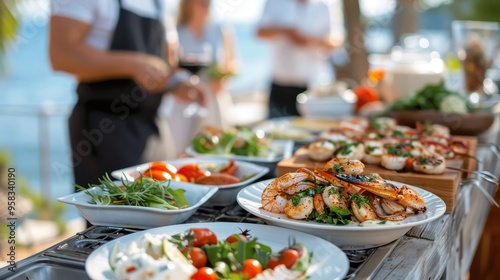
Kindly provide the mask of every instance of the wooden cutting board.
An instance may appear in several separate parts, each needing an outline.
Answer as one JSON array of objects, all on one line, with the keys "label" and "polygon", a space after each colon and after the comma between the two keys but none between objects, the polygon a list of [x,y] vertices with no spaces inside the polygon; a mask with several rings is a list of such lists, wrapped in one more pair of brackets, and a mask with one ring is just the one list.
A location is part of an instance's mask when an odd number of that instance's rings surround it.
[{"label": "wooden cutting board", "polygon": [[[451,213],[457,199],[459,184],[462,177],[462,172],[448,169],[442,174],[436,175],[415,173],[413,172],[401,173],[391,170],[386,169],[377,165],[365,165],[365,170],[364,174],[373,173],[379,173],[384,179],[396,181],[422,188],[431,192],[442,198],[447,207],[446,213]],[[281,161],[277,165],[277,172],[279,176],[289,172],[294,172],[299,168],[304,167],[312,170],[315,168],[323,169],[326,162],[316,162],[309,159],[306,148],[299,148],[296,152],[293,157],[288,158]],[[459,158],[447,161],[447,165],[453,167],[462,167],[464,163],[462,159]]]}]

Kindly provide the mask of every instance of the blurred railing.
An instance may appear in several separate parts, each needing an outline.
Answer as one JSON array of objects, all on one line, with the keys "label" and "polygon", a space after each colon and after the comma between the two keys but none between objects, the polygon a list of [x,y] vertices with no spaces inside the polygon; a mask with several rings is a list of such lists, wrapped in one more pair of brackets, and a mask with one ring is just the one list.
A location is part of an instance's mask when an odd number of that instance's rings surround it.
[{"label": "blurred railing", "polygon": [[[51,159],[51,153],[50,120],[55,117],[68,117],[72,109],[72,105],[66,104],[44,103],[40,105],[17,105],[3,104],[0,108],[0,117],[31,117],[37,120],[38,135],[37,142],[39,158],[39,179],[41,191],[46,197],[51,197],[52,193],[52,182]],[[8,121],[16,123],[12,119]],[[21,128],[23,123],[19,122]]]}]

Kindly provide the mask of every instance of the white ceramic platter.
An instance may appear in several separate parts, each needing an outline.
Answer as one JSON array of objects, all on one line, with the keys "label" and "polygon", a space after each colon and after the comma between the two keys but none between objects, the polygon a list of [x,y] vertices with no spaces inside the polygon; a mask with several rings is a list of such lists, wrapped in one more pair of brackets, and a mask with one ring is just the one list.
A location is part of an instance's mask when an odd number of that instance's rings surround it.
[{"label": "white ceramic platter", "polygon": [[294,236],[297,242],[301,242],[313,253],[311,264],[308,270],[309,279],[324,280],[342,279],[347,274],[349,267],[349,263],[346,254],[336,246],[320,238],[301,232],[272,226],[255,224],[239,223],[220,223],[201,223],[183,224],[156,228],[131,234],[104,244],[92,252],[87,259],[85,267],[90,278],[94,280],[116,279],[109,265],[108,260],[110,252],[114,247],[116,242],[124,246],[135,240],[139,240],[145,233],[175,235],[173,234],[182,233],[193,227],[202,228],[209,228],[221,239],[235,233],[241,232],[240,229],[248,229],[253,237],[257,237],[259,241],[271,247],[273,251],[278,251],[284,248],[288,245],[288,236]]}]

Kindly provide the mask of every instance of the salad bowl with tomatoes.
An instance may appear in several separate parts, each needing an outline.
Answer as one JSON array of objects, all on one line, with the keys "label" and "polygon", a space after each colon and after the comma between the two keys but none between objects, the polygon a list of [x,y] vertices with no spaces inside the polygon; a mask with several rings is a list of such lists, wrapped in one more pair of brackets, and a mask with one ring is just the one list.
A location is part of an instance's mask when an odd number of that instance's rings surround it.
[{"label": "salad bowl with tomatoes", "polygon": [[167,279],[190,280],[205,279],[214,280],[218,279],[237,280],[264,279],[309,279],[322,280],[343,279],[348,272],[349,264],[347,257],[339,248],[323,239],[302,232],[259,224],[237,223],[189,223],[152,229],[131,234],[109,242],[94,250],[87,260],[85,265],[88,276],[93,280],[110,279]]},{"label": "salad bowl with tomatoes", "polygon": [[160,181],[177,181],[187,183],[191,185],[217,188],[218,192],[205,203],[204,206],[227,206],[233,204],[236,200],[237,193],[244,187],[258,180],[269,172],[269,168],[248,162],[222,158],[184,158],[171,160],[150,162],[114,171],[110,174],[117,179],[125,179],[131,181],[136,180],[142,176],[151,178]]}]

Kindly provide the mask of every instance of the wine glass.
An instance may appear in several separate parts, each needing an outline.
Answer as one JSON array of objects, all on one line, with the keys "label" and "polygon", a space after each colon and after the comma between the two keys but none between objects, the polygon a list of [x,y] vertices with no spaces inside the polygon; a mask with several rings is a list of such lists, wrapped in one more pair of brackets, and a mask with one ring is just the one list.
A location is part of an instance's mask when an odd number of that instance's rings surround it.
[{"label": "wine glass", "polygon": [[[200,46],[182,47],[179,48],[179,67],[191,72],[190,83],[194,85],[200,86],[200,71],[208,67],[212,62],[212,49],[210,44],[206,43]],[[184,117],[190,118],[196,115],[199,116],[205,116],[208,114],[207,109],[201,106],[198,103],[194,102],[187,105],[183,112]]]},{"label": "wine glass", "polygon": [[493,97],[493,93],[499,89],[492,87],[486,75],[488,69],[492,66],[492,62],[496,55],[500,54],[499,46],[500,38],[500,23],[492,22],[468,21],[453,21],[452,26],[452,34],[457,51],[458,57],[461,62],[463,74],[465,90],[471,102],[482,105],[486,105],[490,104]]}]

